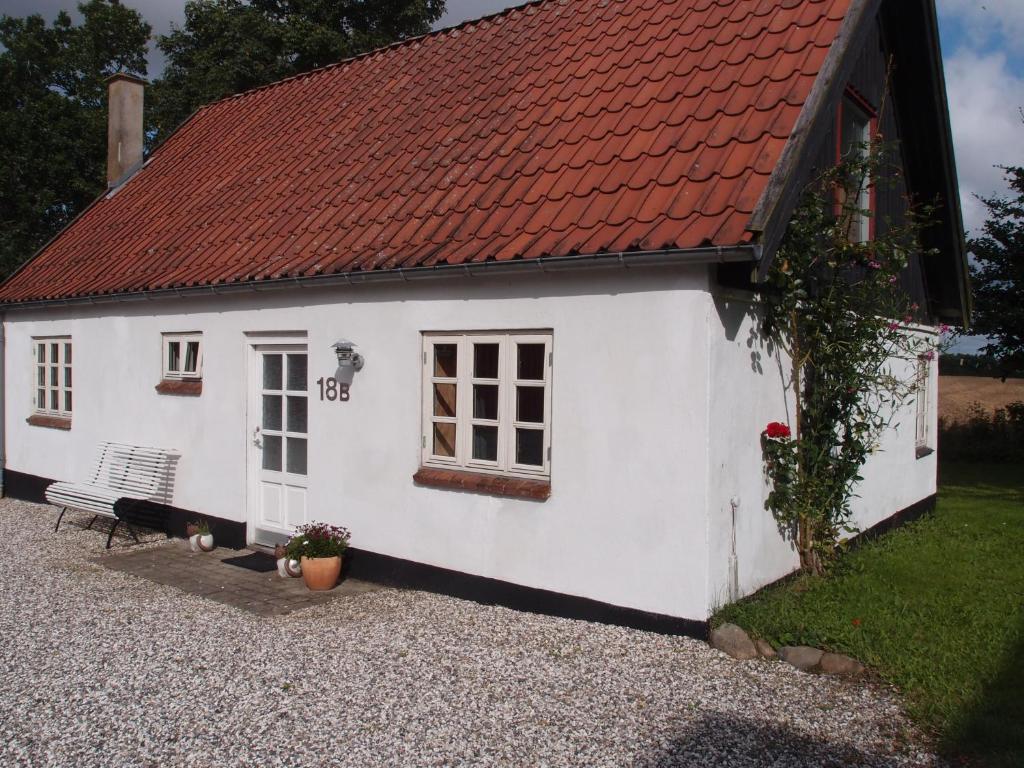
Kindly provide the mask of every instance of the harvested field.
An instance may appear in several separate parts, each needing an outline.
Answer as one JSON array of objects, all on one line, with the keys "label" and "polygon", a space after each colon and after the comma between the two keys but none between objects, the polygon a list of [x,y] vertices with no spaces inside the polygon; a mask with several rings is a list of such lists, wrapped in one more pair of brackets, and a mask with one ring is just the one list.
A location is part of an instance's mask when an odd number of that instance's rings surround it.
[{"label": "harvested field", "polygon": [[1008,379],[1004,382],[997,378],[962,376],[940,376],[939,381],[939,418],[951,423],[965,420],[969,414],[973,403],[978,403],[990,413],[1014,401],[1024,401],[1024,379]]}]

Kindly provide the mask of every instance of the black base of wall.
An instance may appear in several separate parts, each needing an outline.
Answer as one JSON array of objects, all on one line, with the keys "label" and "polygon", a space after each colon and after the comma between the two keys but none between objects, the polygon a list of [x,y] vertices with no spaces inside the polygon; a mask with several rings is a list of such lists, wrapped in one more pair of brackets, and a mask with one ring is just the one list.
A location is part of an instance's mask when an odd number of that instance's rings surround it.
[{"label": "black base of wall", "polygon": [[[114,514],[132,525],[165,532],[168,536],[184,537],[186,522],[206,519],[219,546],[235,549],[246,547],[246,523],[227,520],[167,505],[150,502],[117,504]],[[4,497],[48,505],[44,491],[55,480],[7,469],[4,473]]]},{"label": "black base of wall", "polygon": [[708,622],[662,615],[613,605],[598,601],[464,573],[358,549],[350,548],[345,558],[344,575],[373,582],[442,594],[487,605],[498,605],[521,611],[622,626],[663,634],[689,636],[704,640],[708,637],[709,627]]},{"label": "black base of wall", "polygon": [[933,494],[905,508],[868,529],[859,533],[848,541],[848,547],[855,547],[879,537],[906,524],[914,521],[934,511],[937,499],[937,494]]},{"label": "black base of wall", "polygon": [[[497,605],[527,612],[615,625],[663,634],[688,636],[705,640],[709,631],[709,622],[675,617],[617,606],[591,599],[523,586],[362,550],[350,548],[345,559],[344,575],[372,582],[442,594],[487,605]],[[219,546],[237,549],[246,547],[246,524],[212,517],[174,507],[152,503],[116,509],[118,515],[130,523],[165,531],[168,536],[184,536],[186,522],[199,519],[207,519]],[[44,493],[53,480],[11,470],[5,470],[5,495],[11,498],[46,504]]]},{"label": "black base of wall", "polygon": [[[852,550],[881,536],[917,519],[934,510],[937,498],[936,493],[899,511],[868,529],[859,533],[847,540],[845,545],[848,550]],[[796,579],[801,575],[801,571],[795,570],[761,587],[751,594],[741,598],[741,601],[751,599],[765,590],[773,589]]]}]

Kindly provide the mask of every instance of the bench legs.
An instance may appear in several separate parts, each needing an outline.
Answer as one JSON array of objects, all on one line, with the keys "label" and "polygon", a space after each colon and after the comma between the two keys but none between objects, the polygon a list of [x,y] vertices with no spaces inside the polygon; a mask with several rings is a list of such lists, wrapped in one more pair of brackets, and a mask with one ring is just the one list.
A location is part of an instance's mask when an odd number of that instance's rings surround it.
[{"label": "bench legs", "polygon": [[136,543],[141,543],[136,533],[132,527],[127,521],[123,521],[119,518],[115,518],[115,522],[111,527],[106,544],[106,549],[110,548],[113,536],[118,526],[123,522],[128,529]]},{"label": "bench legs", "polygon": [[[136,543],[140,543],[137,533],[127,521],[123,521],[119,518],[116,518],[110,530],[105,548],[110,549],[113,536],[118,526],[123,522],[128,529],[133,538]],[[53,531],[57,531],[62,520],[69,508],[63,507]],[[95,515],[86,528],[91,529],[93,525],[98,518],[98,515]]]}]

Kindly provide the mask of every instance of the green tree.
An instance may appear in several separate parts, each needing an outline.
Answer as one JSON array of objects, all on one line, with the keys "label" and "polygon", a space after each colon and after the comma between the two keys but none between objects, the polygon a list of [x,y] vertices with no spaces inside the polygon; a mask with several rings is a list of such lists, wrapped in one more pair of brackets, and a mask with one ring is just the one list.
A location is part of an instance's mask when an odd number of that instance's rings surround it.
[{"label": "green tree", "polygon": [[106,141],[105,79],[117,71],[145,76],[146,54],[150,28],[136,11],[121,6],[113,0],[91,0],[78,5],[83,21],[76,26],[66,12],[61,11],[50,27],[40,14],[21,18],[0,16],[0,118],[0,180],[0,277],[6,276],[66,225],[104,189]]},{"label": "green tree", "polygon": [[989,337],[990,343],[981,350],[997,358],[1004,375],[1024,372],[1024,304],[1021,293],[1024,288],[1024,167],[1004,168],[1012,196],[981,198],[989,213],[982,237],[970,240],[969,249],[974,257],[971,272],[975,301],[971,333]]},{"label": "green tree", "polygon": [[185,7],[185,25],[158,39],[158,46],[168,60],[163,77],[154,83],[152,92],[157,140],[163,139],[197,108],[211,101],[309,70],[400,40],[426,33],[444,11],[444,0],[190,0]]}]

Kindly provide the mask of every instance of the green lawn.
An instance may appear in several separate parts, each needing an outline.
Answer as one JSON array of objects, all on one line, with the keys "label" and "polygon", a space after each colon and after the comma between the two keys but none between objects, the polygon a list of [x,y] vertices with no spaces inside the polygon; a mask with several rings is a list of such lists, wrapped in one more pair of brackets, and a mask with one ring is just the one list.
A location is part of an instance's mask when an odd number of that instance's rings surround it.
[{"label": "green lawn", "polygon": [[797,578],[721,610],[714,621],[731,621],[776,644],[806,644],[855,655],[905,692],[909,714],[938,736],[947,751],[979,765],[1024,766],[1024,468],[1008,465],[946,465],[941,470],[939,502],[935,513],[844,555],[830,579]]}]

